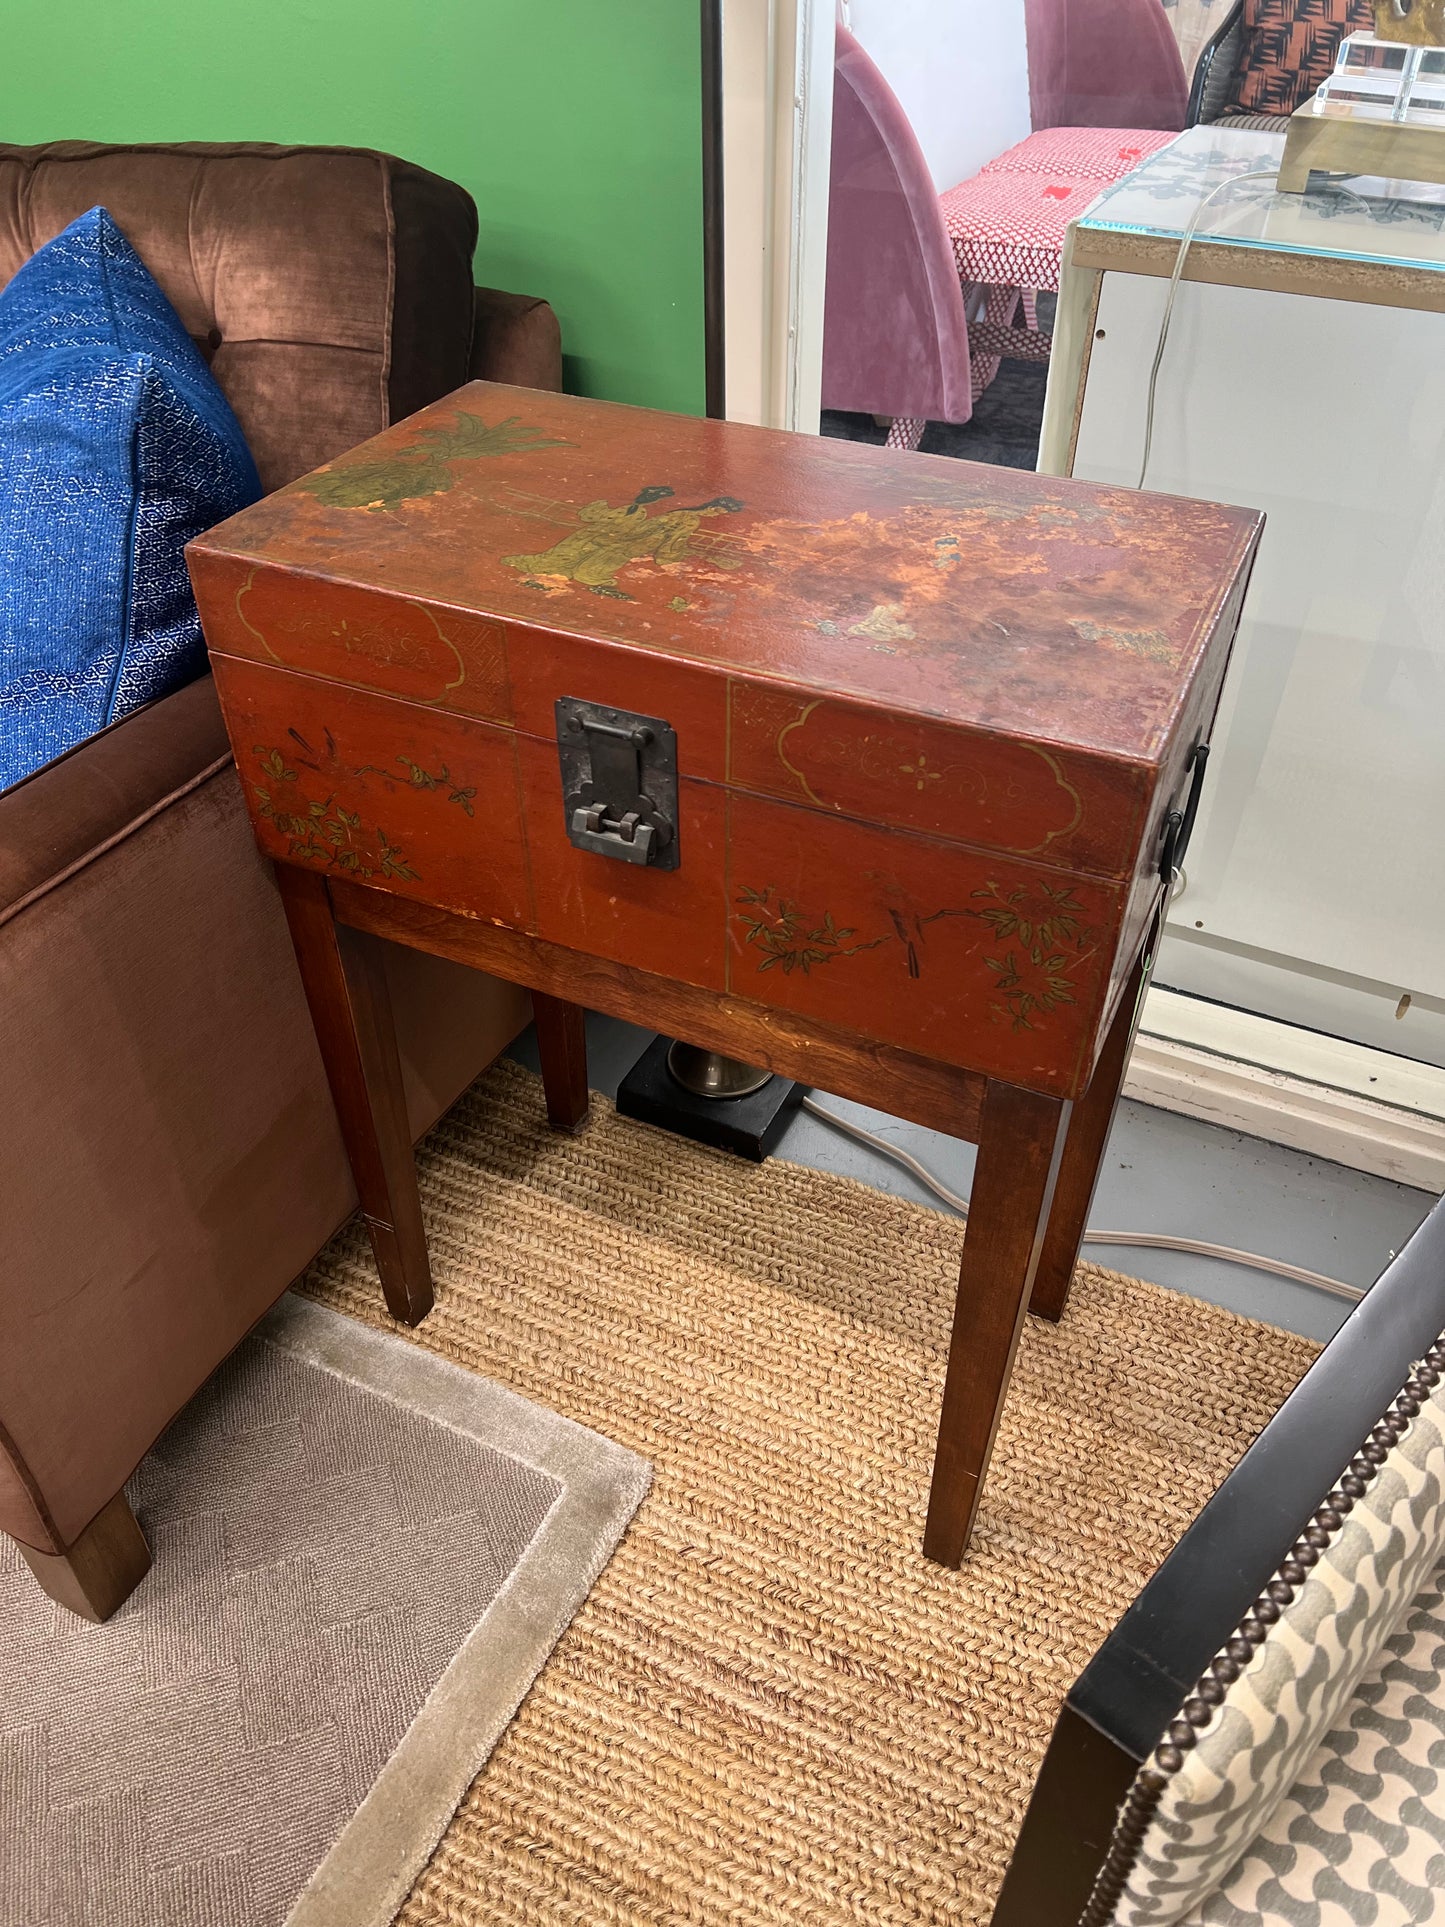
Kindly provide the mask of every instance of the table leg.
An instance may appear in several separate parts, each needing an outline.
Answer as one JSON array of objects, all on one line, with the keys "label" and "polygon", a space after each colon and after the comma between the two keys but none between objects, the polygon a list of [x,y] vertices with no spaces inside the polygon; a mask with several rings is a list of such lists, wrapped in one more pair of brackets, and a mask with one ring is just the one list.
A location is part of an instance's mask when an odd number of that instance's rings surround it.
[{"label": "table leg", "polygon": [[1072,261],[1075,231],[1071,226],[1065,244],[1050,358],[1050,377],[1040,437],[1039,473],[1061,477],[1072,474],[1091,353],[1095,338],[1103,271],[1078,267]]},{"label": "table leg", "polygon": [[589,1101],[584,1010],[575,1004],[534,991],[532,997],[535,1027],[549,1121],[554,1129],[577,1134],[587,1122]]},{"label": "table leg", "polygon": [[1075,1105],[1069,1127],[1052,1210],[1030,1302],[1030,1311],[1057,1322],[1065,1309],[1109,1135],[1122,1088],[1150,974],[1155,943],[1151,939],[1131,974],[1086,1092]]},{"label": "table leg", "polygon": [[282,863],[276,872],[306,995],[388,1308],[400,1323],[418,1325],[433,1305],[434,1297],[389,993],[376,940],[335,923],[324,878]]},{"label": "table leg", "polygon": [[963,1253],[923,1549],[927,1558],[957,1568],[968,1544],[1032,1287],[1061,1161],[1071,1107],[1070,1103],[991,1080],[986,1087],[979,1129],[978,1152]]}]

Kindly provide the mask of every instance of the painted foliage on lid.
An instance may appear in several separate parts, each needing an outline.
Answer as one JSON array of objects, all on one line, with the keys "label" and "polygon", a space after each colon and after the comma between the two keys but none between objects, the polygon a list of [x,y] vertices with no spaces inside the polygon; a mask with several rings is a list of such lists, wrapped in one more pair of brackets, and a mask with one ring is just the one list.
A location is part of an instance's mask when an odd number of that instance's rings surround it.
[{"label": "painted foliage on lid", "polygon": [[363,582],[501,624],[517,623],[837,694],[1021,737],[1133,758],[1155,755],[1220,613],[1221,597],[1254,542],[1259,518],[1246,511],[975,466],[548,395],[474,384],[226,523],[202,547],[334,579]]}]

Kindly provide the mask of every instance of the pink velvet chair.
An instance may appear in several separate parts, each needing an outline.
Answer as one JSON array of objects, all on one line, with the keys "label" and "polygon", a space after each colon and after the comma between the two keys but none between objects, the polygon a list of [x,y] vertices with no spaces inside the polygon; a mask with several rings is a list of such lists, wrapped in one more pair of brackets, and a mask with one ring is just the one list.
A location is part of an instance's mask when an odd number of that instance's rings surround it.
[{"label": "pink velvet chair", "polygon": [[1005,353],[1046,360],[1050,341],[1036,330],[1032,296],[1036,289],[1056,288],[1064,228],[1101,189],[1184,123],[1188,89],[1182,63],[1160,0],[1026,0],[1032,136],[940,199],[906,115],[871,58],[846,28],[837,27],[822,406],[891,418],[889,445],[916,449],[928,420],[965,422]]},{"label": "pink velvet chair", "polygon": [[837,27],[823,361],[823,406],[903,420],[968,421],[972,407],[967,319],[964,297],[931,174],[905,113],[873,61],[848,30]]},{"label": "pink velvet chair", "polygon": [[1179,131],[1184,127],[1189,88],[1177,43],[1161,0],[1025,0],[1031,120],[1034,131],[1060,126]]}]

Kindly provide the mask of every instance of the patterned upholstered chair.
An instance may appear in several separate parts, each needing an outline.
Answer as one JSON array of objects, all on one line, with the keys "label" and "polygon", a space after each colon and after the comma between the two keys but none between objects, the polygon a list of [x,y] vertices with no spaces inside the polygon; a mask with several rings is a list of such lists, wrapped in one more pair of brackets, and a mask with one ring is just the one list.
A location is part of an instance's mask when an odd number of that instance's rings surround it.
[{"label": "patterned upholstered chair", "polygon": [[1238,9],[1241,0],[1162,0],[1168,22],[1180,52],[1186,74],[1195,75],[1201,54]]},{"label": "patterned upholstered chair", "polygon": [[1291,113],[1308,99],[1332,70],[1340,41],[1346,33],[1370,28],[1373,19],[1369,0],[1233,0],[1214,0],[1223,17],[1201,51],[1193,70],[1186,125],[1210,124],[1250,131],[1284,131]]},{"label": "patterned upholstered chair", "polygon": [[1445,1877],[1445,1342],[1445,1201],[1408,1242],[1182,1538],[1066,1697],[993,1919],[995,1927],[1398,1927],[1432,1918]]}]

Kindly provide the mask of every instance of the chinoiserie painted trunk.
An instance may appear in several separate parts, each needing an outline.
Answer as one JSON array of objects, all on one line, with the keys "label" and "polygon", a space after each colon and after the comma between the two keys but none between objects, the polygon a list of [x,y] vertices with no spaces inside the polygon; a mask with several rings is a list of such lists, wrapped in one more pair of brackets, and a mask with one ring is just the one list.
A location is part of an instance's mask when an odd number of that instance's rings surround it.
[{"label": "chinoiserie painted trunk", "polygon": [[[188,554],[215,673],[261,848],[271,857],[408,897],[1062,1097],[1080,1094],[1159,893],[1170,811],[1181,811],[1194,747],[1208,736],[1259,531],[1259,516],[1234,508],[476,383],[258,504],[193,544]],[[559,733],[592,750],[593,782],[615,741],[646,775],[663,724],[675,739],[675,800],[656,808],[650,860],[640,861],[636,825],[594,811],[590,846],[559,756]],[[558,717],[561,698],[591,706],[589,727]]]}]

